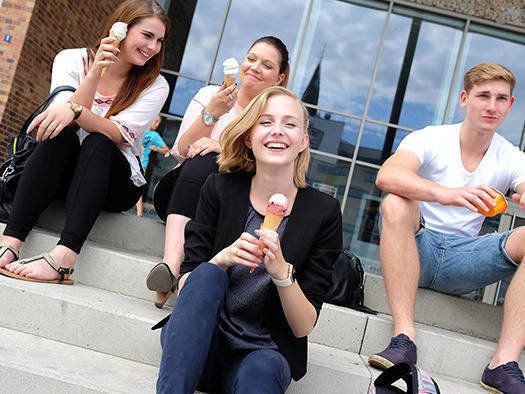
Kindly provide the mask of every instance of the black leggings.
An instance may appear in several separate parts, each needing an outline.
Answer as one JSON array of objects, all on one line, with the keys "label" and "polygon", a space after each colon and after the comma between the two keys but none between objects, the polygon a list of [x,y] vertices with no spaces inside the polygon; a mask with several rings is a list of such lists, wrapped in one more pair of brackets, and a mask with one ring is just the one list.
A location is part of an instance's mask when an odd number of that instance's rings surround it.
[{"label": "black leggings", "polygon": [[172,191],[167,208],[167,215],[172,214],[176,214],[183,215],[191,219],[195,216],[201,188],[209,175],[218,172],[217,153],[210,153],[203,156],[199,155],[191,159],[184,160],[180,168],[180,172]]},{"label": "black leggings", "polygon": [[65,198],[66,206],[65,225],[58,244],[68,247],[78,254],[101,210],[117,212],[129,210],[135,204],[141,194],[143,187],[136,187],[130,179],[131,172],[129,163],[113,142],[101,133],[91,133],[83,141],[81,146],[75,129],[69,128],[62,131],[56,138],[39,143],[30,157],[24,170],[16,192],[12,209],[4,235],[11,236],[24,241],[41,214],[55,198]]}]

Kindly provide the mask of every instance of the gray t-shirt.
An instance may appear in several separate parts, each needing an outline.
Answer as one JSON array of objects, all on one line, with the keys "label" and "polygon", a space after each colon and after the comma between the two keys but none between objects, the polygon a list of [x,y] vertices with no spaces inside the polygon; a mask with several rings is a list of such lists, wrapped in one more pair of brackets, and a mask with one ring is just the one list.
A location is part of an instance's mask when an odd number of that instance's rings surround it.
[{"label": "gray t-shirt", "polygon": [[[238,264],[228,270],[229,280],[229,287],[219,321],[219,330],[226,346],[233,352],[241,351],[251,351],[266,348],[278,350],[261,318],[266,300],[273,285],[270,276],[267,272],[262,262],[251,274],[249,268]],[[250,206],[244,231],[255,236],[255,230],[261,227],[264,217]],[[277,232],[281,238],[289,218],[285,217],[279,226]]]}]

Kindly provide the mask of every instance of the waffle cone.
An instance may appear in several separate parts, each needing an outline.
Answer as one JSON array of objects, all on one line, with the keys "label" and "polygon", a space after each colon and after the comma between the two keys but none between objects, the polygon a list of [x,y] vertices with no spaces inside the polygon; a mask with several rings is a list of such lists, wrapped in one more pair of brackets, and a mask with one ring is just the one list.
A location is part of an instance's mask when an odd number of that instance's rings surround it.
[{"label": "waffle cone", "polygon": [[272,214],[267,214],[265,217],[261,227],[268,230],[277,231],[278,228],[280,224],[283,219],[283,216]]},{"label": "waffle cone", "polygon": [[[121,41],[117,40],[115,36],[114,35],[110,33],[110,36],[108,36],[114,39],[114,41],[110,44],[116,48],[119,48]],[[102,69],[101,76],[103,76],[106,71],[107,67],[107,66]]]},{"label": "waffle cone", "polygon": [[230,86],[234,84],[235,84],[236,80],[236,76],[235,74],[229,75],[225,74],[224,77],[224,81],[226,85],[226,86]]}]

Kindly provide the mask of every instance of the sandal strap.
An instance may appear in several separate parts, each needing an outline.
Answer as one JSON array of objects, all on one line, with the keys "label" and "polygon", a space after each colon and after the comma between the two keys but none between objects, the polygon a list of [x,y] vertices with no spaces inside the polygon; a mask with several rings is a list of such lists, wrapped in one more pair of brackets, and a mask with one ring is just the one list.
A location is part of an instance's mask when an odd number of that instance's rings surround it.
[{"label": "sandal strap", "polygon": [[70,275],[74,273],[74,268],[66,268],[59,265],[52,257],[48,252],[43,254],[39,255],[29,258],[18,261],[20,262],[18,263],[23,265],[39,260],[43,260],[60,275],[60,280],[61,282],[65,280],[65,275]]},{"label": "sandal strap", "polygon": [[20,259],[19,258],[19,251],[14,248],[8,244],[6,243],[0,243],[0,257],[1,257],[8,251],[12,252],[15,257],[16,260]]}]

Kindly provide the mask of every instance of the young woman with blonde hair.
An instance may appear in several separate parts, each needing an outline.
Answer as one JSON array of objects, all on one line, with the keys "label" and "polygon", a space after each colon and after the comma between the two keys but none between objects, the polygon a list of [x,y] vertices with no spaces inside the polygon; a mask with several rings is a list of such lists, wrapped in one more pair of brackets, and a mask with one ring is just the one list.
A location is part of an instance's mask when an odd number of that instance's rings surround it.
[{"label": "young woman with blonde hair", "polygon": [[[331,280],[332,266],[342,247],[341,211],[338,201],[306,185],[305,176],[309,162],[308,132],[308,114],[301,102],[289,91],[279,86],[266,89],[247,106],[238,118],[227,127],[221,138],[222,151],[219,157],[220,174],[211,174],[203,187],[195,218],[186,225],[185,259],[181,268],[180,290],[173,314],[157,325],[163,327],[161,341],[163,352],[157,386],[158,393],[193,393],[195,389],[218,392],[284,393],[292,378],[297,381],[306,373],[307,351],[307,336],[314,327]],[[285,195],[289,201],[285,217],[276,231],[261,229],[268,200],[276,192]]]}]

